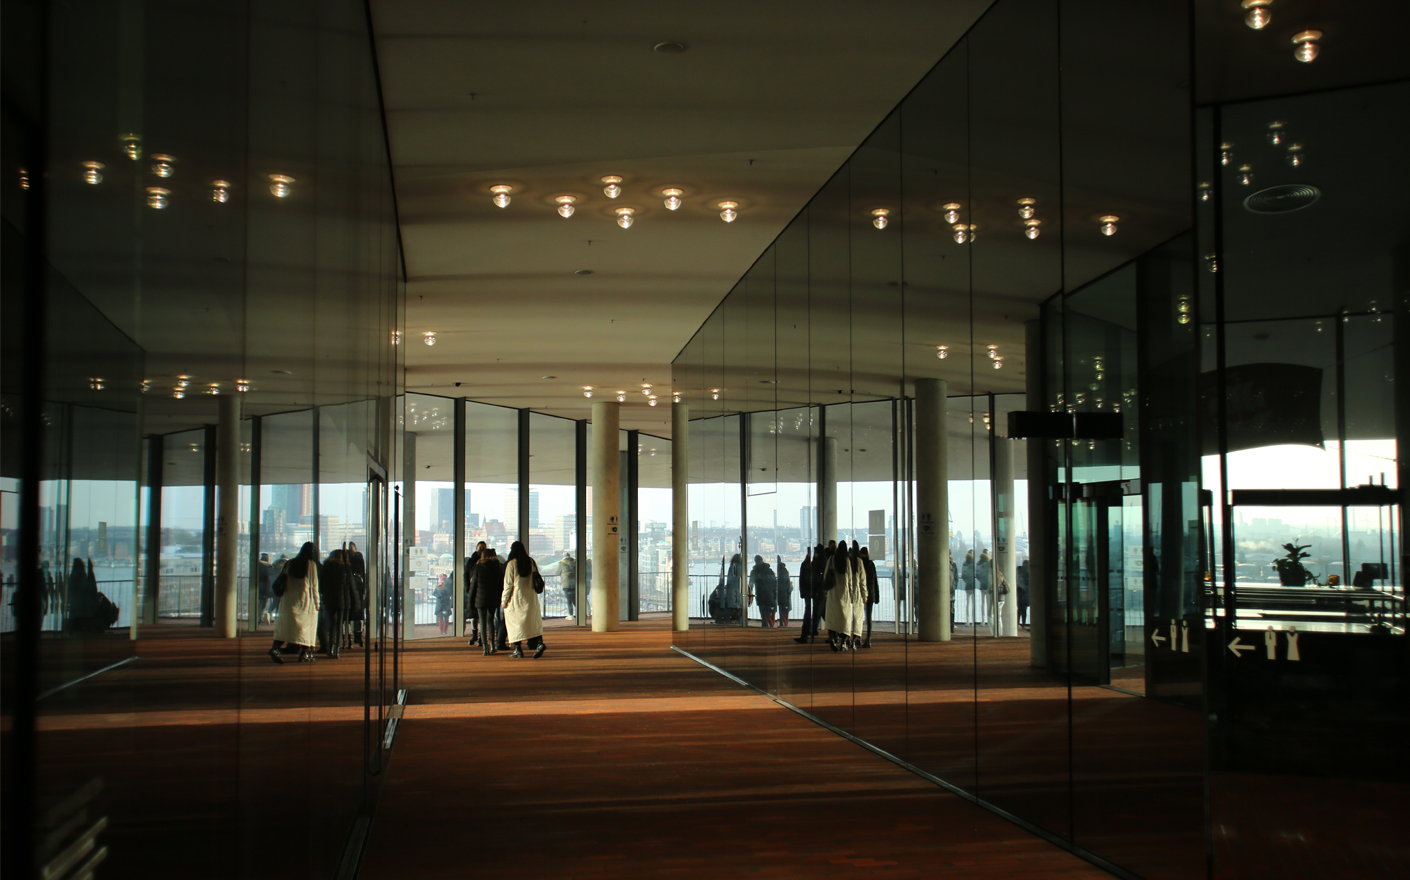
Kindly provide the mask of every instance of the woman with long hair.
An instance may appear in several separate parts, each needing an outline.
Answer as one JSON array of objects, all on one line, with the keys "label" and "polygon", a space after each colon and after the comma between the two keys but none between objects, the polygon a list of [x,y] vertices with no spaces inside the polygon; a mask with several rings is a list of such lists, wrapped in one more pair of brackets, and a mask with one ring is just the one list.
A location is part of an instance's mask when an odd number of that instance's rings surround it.
[{"label": "woman with long hair", "polygon": [[534,650],[534,659],[541,657],[545,651],[540,603],[534,584],[534,576],[539,572],[536,563],[529,555],[522,542],[516,540],[512,545],[506,562],[501,601],[507,632],[507,641],[514,644],[511,658],[522,658],[525,640]]},{"label": "woman with long hair", "polygon": [[283,571],[285,586],[280,602],[272,647],[268,653],[274,663],[283,664],[280,647],[285,643],[299,645],[299,662],[314,662],[313,648],[316,644],[320,604],[319,589],[320,572],[315,545],[311,542],[306,542],[295,557],[286,564]]},{"label": "woman with long hair", "polygon": [[852,577],[850,598],[851,602],[851,628],[848,634],[851,648],[855,650],[862,646],[864,636],[866,613],[867,585],[865,567],[859,543],[855,539],[850,543],[849,561],[852,571]]},{"label": "woman with long hair", "polygon": [[854,582],[853,569],[848,544],[844,541],[839,542],[832,556],[827,559],[824,571],[824,588],[826,592],[824,625],[828,631],[829,644],[834,652],[849,650],[851,646],[850,635],[853,628],[852,618]]}]

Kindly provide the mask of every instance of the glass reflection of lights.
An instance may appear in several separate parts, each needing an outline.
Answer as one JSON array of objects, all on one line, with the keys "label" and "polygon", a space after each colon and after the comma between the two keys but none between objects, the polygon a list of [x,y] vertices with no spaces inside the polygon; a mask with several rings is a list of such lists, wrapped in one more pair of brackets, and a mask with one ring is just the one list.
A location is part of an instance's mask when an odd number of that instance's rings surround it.
[{"label": "glass reflection of lights", "polygon": [[249,382],[244,379],[237,379],[235,385],[237,392],[244,393],[249,392],[251,387]]},{"label": "glass reflection of lights", "polygon": [[876,229],[885,229],[888,224],[888,216],[890,212],[888,208],[878,208],[870,211],[873,218],[872,223]]},{"label": "glass reflection of lights", "polygon": [[1197,185],[1197,195],[1199,200],[1203,202],[1207,202],[1211,200],[1212,196],[1212,187],[1210,183],[1202,182]]},{"label": "glass reflection of lights", "polygon": [[230,198],[230,191],[232,184],[224,180],[214,180],[212,183],[212,200],[217,203],[227,203]]},{"label": "glass reflection of lights", "polygon": [[1295,143],[1288,146],[1287,160],[1288,164],[1294,167],[1300,167],[1305,161],[1305,156],[1303,148],[1300,144]]},{"label": "glass reflection of lights", "polygon": [[1304,30],[1295,35],[1291,40],[1295,46],[1294,56],[1299,62],[1310,63],[1318,56],[1320,50],[1319,42],[1324,33],[1317,30]]},{"label": "glass reflection of lights", "polygon": [[1020,198],[1017,203],[1019,206],[1019,215],[1021,219],[1027,220],[1035,217],[1035,208],[1036,200],[1032,198]]},{"label": "glass reflection of lights", "polygon": [[1024,220],[1025,228],[1024,233],[1027,238],[1031,240],[1035,240],[1039,237],[1040,233],[1039,227],[1043,221],[1035,218]]},{"label": "glass reflection of lights", "polygon": [[159,187],[146,187],[148,207],[159,210],[166,208],[169,203],[170,190]]},{"label": "glass reflection of lights", "polygon": [[81,166],[85,169],[83,176],[84,181],[91,185],[96,185],[102,182],[103,178],[102,171],[105,167],[104,163],[96,161],[84,161]]},{"label": "glass reflection of lights", "polygon": [[1099,228],[1101,233],[1106,236],[1113,236],[1117,231],[1117,227],[1120,217],[1115,215],[1104,215],[1099,218]]},{"label": "glass reflection of lights", "polygon": [[94,391],[99,391],[104,390],[105,386],[104,380],[100,377],[92,377],[90,380],[90,389]]},{"label": "glass reflection of lights", "polygon": [[1217,273],[1219,269],[1218,253],[1207,253],[1204,258],[1207,270],[1211,273]]},{"label": "glass reflection of lights", "polygon": [[1222,143],[1220,149],[1220,165],[1227,166],[1231,164],[1233,160],[1233,148],[1231,143]]},{"label": "glass reflection of lights", "polygon": [[975,224],[968,224],[958,223],[953,225],[953,238],[956,243],[961,244],[971,243],[976,237],[975,231],[977,227]]},{"label": "glass reflection of lights", "polygon": [[125,155],[131,160],[136,161],[140,159],[142,154],[140,138],[135,134],[125,134],[121,139],[122,149]]},{"label": "glass reflection of lights", "polygon": [[1281,121],[1274,121],[1268,125],[1268,129],[1267,138],[1269,143],[1276,146],[1281,144],[1285,136],[1285,132],[1286,124]]},{"label": "glass reflection of lights", "polygon": [[434,331],[428,331],[424,333],[423,338],[424,343],[428,346],[434,346],[437,341],[437,333]]},{"label": "glass reflection of lights", "polygon": [[1253,180],[1253,175],[1251,165],[1245,164],[1240,166],[1238,179],[1240,184],[1244,186],[1250,186]]},{"label": "glass reflection of lights", "polygon": [[150,169],[154,175],[164,179],[174,176],[174,166],[175,158],[166,154],[152,154],[151,157],[153,163]]},{"label": "glass reflection of lights", "polygon": [[289,196],[291,192],[291,185],[295,182],[295,178],[282,174],[271,174],[267,176],[271,183],[270,190],[273,195],[280,198],[284,198]]},{"label": "glass reflection of lights", "polygon": [[1271,21],[1271,13],[1268,8],[1274,0],[1242,0],[1241,6],[1246,12],[1244,19],[1248,27],[1257,30],[1265,28]]},{"label": "glass reflection of lights", "polygon": [[946,223],[953,224],[957,223],[959,219],[959,211],[962,206],[958,203],[947,203],[942,205],[943,217]]},{"label": "glass reflection of lights", "polygon": [[392,345],[400,345],[402,339],[400,330],[393,330],[391,333],[391,337],[390,341]]}]

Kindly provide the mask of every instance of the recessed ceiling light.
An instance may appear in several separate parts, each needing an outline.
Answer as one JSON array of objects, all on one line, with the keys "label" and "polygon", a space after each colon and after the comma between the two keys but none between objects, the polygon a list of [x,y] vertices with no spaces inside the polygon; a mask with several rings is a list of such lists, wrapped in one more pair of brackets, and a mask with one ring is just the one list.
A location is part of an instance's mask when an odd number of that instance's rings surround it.
[{"label": "recessed ceiling light", "polygon": [[589,269],[578,269],[580,270],[575,270],[574,274],[580,276],[584,276],[593,274],[593,270]]},{"label": "recessed ceiling light", "polygon": [[615,175],[609,175],[601,178],[601,182],[605,184],[604,189],[604,194],[611,198],[615,199],[621,194],[622,190],[620,185],[622,181],[622,177]]},{"label": "recessed ceiling light", "polygon": [[424,333],[423,338],[424,343],[428,346],[434,346],[437,341],[437,333],[434,331],[428,331]]},{"label": "recessed ceiling light", "polygon": [[555,197],[555,201],[558,205],[557,211],[563,218],[570,218],[575,212],[575,205],[577,198],[571,195],[563,195]]},{"label": "recessed ceiling light", "polygon": [[1292,40],[1295,46],[1295,57],[1299,62],[1310,63],[1318,56],[1319,50],[1318,42],[1324,34],[1320,31],[1314,30],[1305,30],[1295,35]]},{"label": "recessed ceiling light", "polygon": [[94,185],[100,184],[103,180],[102,171],[105,167],[104,163],[96,161],[85,161],[80,164],[85,169],[83,178],[87,184]]},{"label": "recessed ceiling light", "polygon": [[669,41],[656,44],[652,49],[656,52],[664,54],[676,54],[683,53],[687,48],[685,44],[675,41]]},{"label": "recessed ceiling light", "polygon": [[291,191],[291,185],[296,181],[292,176],[281,174],[269,174],[268,178],[271,182],[270,190],[273,195],[280,198],[284,198],[290,195]]},{"label": "recessed ceiling light", "polygon": [[617,224],[622,228],[626,229],[633,225],[634,219],[635,208],[627,207],[616,208],[617,220]]},{"label": "recessed ceiling light", "polygon": [[670,187],[662,190],[662,195],[666,197],[664,203],[668,210],[674,211],[681,208],[683,191],[679,188],[675,187]]},{"label": "recessed ceiling light", "polygon": [[720,215],[721,219],[728,223],[734,222],[738,215],[737,211],[738,202],[728,200],[718,203],[718,207],[722,209]]},{"label": "recessed ceiling light", "polygon": [[490,190],[494,195],[492,200],[495,205],[501,208],[507,207],[511,201],[510,194],[512,191],[512,187],[504,184],[490,186]]}]

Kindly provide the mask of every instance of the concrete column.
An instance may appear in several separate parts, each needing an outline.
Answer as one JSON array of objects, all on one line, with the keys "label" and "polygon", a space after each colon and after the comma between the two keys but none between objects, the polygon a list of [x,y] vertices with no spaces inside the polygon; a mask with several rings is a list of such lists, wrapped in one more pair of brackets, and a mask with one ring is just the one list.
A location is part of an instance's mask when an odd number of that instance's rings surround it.
[{"label": "concrete column", "polygon": [[237,582],[236,571],[238,558],[241,398],[232,394],[219,397],[219,417],[217,431],[216,488],[218,492],[218,505],[216,535],[216,574],[214,616],[215,630],[220,637],[237,638]]},{"label": "concrete column", "polygon": [[410,568],[410,550],[416,543],[416,433],[405,432],[403,436],[404,452],[403,470],[402,525],[403,530],[402,541],[402,617],[403,637],[409,640],[415,637],[415,595]]},{"label": "concrete column", "polygon": [[[1033,667],[1044,668],[1048,667],[1048,636],[1046,606],[1050,580],[1048,547],[1051,525],[1049,521],[1050,507],[1047,498],[1047,472],[1045,444],[1052,441],[1031,439],[1027,443],[1027,474],[1028,478],[1030,607],[1028,615],[1030,640],[1030,662]],[[1045,363],[1042,328],[1040,320],[1025,321],[1026,401],[1026,409],[1033,412],[1044,411],[1043,372]]]},{"label": "concrete column", "polygon": [[[1008,438],[995,438],[995,452],[992,506],[995,514],[994,591],[996,608],[991,610],[997,623],[995,633],[1000,636],[1018,636],[1015,534],[1017,521],[1015,515],[1016,502],[1014,474],[1016,441]],[[1007,596],[999,596],[997,575],[1001,575],[1009,590]],[[993,429],[997,431],[997,415]]]},{"label": "concrete column", "polygon": [[826,546],[829,541],[838,539],[837,524],[837,439],[832,437],[821,437],[819,442],[818,485],[817,497],[818,501],[818,533],[817,542]]},{"label": "concrete column", "polygon": [[948,452],[946,428],[946,415],[948,384],[945,380],[921,379],[916,381],[916,432],[915,467],[917,506],[917,534],[916,611],[919,641],[946,641],[951,640],[950,597],[953,586],[949,579]]},{"label": "concrete column", "polygon": [[611,632],[620,630],[620,473],[619,404],[614,401],[601,401],[593,403],[592,412],[591,462],[593,467],[592,504],[592,552],[593,578],[591,590],[593,632]]},{"label": "concrete column", "polygon": [[689,405],[675,402],[672,406],[672,617],[674,631],[686,631],[689,627],[689,596],[690,534],[688,516],[689,456],[688,438],[689,432]]}]

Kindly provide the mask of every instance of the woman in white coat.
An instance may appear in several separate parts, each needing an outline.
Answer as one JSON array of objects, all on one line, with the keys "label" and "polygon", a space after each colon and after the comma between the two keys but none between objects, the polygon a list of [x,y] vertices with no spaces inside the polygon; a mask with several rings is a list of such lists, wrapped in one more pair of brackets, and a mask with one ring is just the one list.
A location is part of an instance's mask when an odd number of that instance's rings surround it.
[{"label": "woman in white coat", "polygon": [[538,594],[534,588],[534,576],[538,574],[537,564],[528,554],[522,542],[517,541],[512,544],[506,564],[501,604],[504,614],[508,642],[515,643],[511,658],[522,658],[525,640],[534,651],[534,659],[541,657],[545,650],[540,602]]},{"label": "woman in white coat", "polygon": [[865,564],[860,551],[860,546],[857,541],[852,540],[849,560],[852,571],[852,577],[850,598],[851,604],[851,628],[848,633],[851,648],[855,650],[861,647],[864,637],[868,588]]},{"label": "woman in white coat", "polygon": [[823,580],[826,592],[824,624],[829,634],[829,644],[834,652],[850,649],[850,634],[854,625],[852,620],[854,584],[853,568],[846,541],[839,543],[833,556],[827,560]]},{"label": "woman in white coat", "polygon": [[286,642],[300,646],[299,662],[312,662],[314,658],[314,647],[317,643],[317,632],[320,606],[319,591],[319,566],[316,548],[312,542],[306,542],[297,555],[286,563],[281,577],[286,584],[279,600],[279,611],[274,632],[273,646],[268,653],[274,663],[282,665],[281,645]]}]

